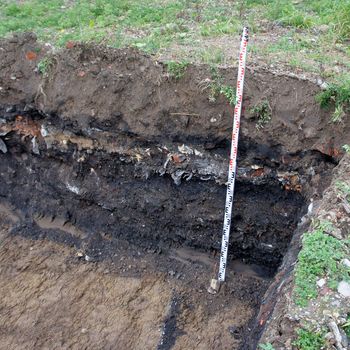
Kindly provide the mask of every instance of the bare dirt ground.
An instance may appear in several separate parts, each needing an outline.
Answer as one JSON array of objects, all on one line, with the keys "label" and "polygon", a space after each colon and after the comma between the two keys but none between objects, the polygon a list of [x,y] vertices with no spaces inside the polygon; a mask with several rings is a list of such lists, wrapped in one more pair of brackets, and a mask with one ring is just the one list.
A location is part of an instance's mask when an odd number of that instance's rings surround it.
[{"label": "bare dirt ground", "polygon": [[[231,282],[218,298],[206,292],[208,272],[207,258],[200,256],[196,262],[186,260],[186,254],[178,253],[174,258],[149,254],[140,257],[133,249],[118,251],[113,262],[88,262],[78,256],[75,249],[45,240],[32,241],[18,236],[12,236],[8,233],[12,223],[8,214],[3,211],[1,215],[0,276],[0,339],[0,349],[156,349],[195,349],[236,349],[242,342],[242,328],[256,311],[260,294],[268,282],[248,272],[246,276],[231,273]],[[239,291],[244,287],[250,291],[250,297]],[[174,270],[166,270],[170,263]],[[157,263],[166,269],[163,273]]]}]

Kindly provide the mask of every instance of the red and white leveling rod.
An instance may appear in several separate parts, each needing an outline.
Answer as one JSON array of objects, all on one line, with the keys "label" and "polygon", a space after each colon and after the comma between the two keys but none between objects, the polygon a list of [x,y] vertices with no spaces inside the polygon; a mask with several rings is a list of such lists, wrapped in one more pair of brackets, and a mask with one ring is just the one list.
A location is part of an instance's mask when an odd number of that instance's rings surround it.
[{"label": "red and white leveling rod", "polygon": [[234,110],[233,130],[232,137],[230,160],[229,164],[228,181],[226,197],[225,211],[224,220],[221,251],[219,271],[218,274],[218,281],[221,283],[225,281],[225,277],[227,262],[227,258],[229,238],[231,222],[234,189],[236,173],[237,153],[239,133],[240,121],[243,96],[243,90],[245,71],[247,47],[248,43],[248,28],[244,27],[243,31],[240,49],[238,75],[236,93],[236,102]]}]

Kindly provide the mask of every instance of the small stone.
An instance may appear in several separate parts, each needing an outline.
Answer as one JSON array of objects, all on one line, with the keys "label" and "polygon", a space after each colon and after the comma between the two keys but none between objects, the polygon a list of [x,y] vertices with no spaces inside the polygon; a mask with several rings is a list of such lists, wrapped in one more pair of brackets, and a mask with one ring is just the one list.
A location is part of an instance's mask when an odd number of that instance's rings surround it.
[{"label": "small stone", "polygon": [[327,24],[323,24],[317,27],[317,29],[322,33],[326,33],[328,30],[329,32],[330,26]]},{"label": "small stone", "polygon": [[321,288],[326,284],[326,280],[323,278],[320,279],[316,282],[318,287]]},{"label": "small stone", "polygon": [[339,308],[341,304],[340,300],[335,300],[331,302],[331,305],[336,308]]},{"label": "small stone", "polygon": [[215,279],[211,279],[210,285],[207,291],[209,292],[207,293],[213,294],[217,294],[220,288],[220,283],[219,281]]},{"label": "small stone", "polygon": [[331,345],[333,345],[337,342],[336,341],[332,332],[328,332],[325,336],[326,341]]},{"label": "small stone", "polygon": [[345,297],[350,297],[350,285],[349,283],[345,281],[341,281],[339,284],[337,289],[339,294],[340,294]]},{"label": "small stone", "polygon": [[290,338],[288,338],[285,343],[285,347],[287,350],[291,350],[292,348],[292,339]]},{"label": "small stone", "polygon": [[86,328],[82,328],[81,331],[81,333],[85,334],[86,332],[87,334],[87,329]]},{"label": "small stone", "polygon": [[348,259],[343,259],[342,264],[343,262],[343,266],[344,265],[349,268],[350,268],[350,260]]}]

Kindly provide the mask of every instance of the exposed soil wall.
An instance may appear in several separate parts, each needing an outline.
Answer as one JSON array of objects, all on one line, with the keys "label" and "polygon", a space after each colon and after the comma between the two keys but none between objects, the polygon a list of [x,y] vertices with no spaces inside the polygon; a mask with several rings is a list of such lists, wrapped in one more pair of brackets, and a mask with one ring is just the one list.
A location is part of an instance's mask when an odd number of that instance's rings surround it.
[{"label": "exposed soil wall", "polygon": [[[219,251],[233,110],[223,95],[211,96],[211,87],[215,80],[209,67],[188,66],[182,79],[176,80],[169,75],[164,65],[132,49],[118,50],[75,44],[54,54],[37,42],[32,33],[0,41],[0,103],[1,171],[0,198],[6,206],[19,211],[19,217],[11,232],[33,239],[45,238],[73,246],[89,261],[109,260],[124,240],[146,253],[170,254],[173,249],[189,248],[214,255]],[[340,126],[329,123],[328,113],[321,110],[313,99],[319,88],[311,82],[261,71],[247,71],[241,128],[237,182],[234,207],[230,262],[238,260],[264,268],[264,278],[270,278],[281,263],[309,198],[319,196],[330,181],[331,171],[342,155],[340,146],[350,142],[349,123]],[[262,128],[257,128],[258,121],[250,109],[266,99],[271,107],[271,120]],[[222,68],[218,73],[226,84],[235,86],[236,69]],[[250,304],[254,311],[268,284],[262,283],[255,299]],[[243,330],[240,336],[240,346],[255,347],[259,328],[248,345],[243,342]],[[38,63],[45,55],[47,59],[44,75],[38,72]],[[265,321],[274,306],[275,296],[263,316]],[[250,299],[248,289],[242,298]],[[239,292],[232,286],[231,294]]]},{"label": "exposed soil wall", "polygon": [[[34,35],[29,34],[0,42],[1,83],[0,104],[3,110],[12,110],[13,106],[39,109],[44,113],[60,116],[62,121],[81,133],[87,133],[92,127],[125,135],[134,135],[150,141],[158,142],[163,140],[196,143],[210,148],[227,145],[230,138],[232,110],[222,96],[213,101],[209,101],[208,83],[212,76],[209,67],[189,66],[183,78],[178,81],[170,78],[163,65],[134,50],[116,50],[77,44],[70,48],[57,52],[50,60],[46,79],[37,72],[37,65],[48,49],[37,43]],[[318,93],[319,87],[309,81],[287,76],[280,76],[264,71],[251,71],[248,67],[244,97],[244,108],[241,134],[259,144],[267,144],[276,149],[281,146],[284,151],[293,152],[314,149],[330,154],[337,153],[349,133],[349,124],[340,129],[338,125],[329,123],[329,114],[321,110],[313,97]],[[263,130],[256,130],[256,122],[248,110],[266,98],[272,109],[272,119]],[[220,69],[220,74],[228,85],[235,86],[236,69]],[[27,52],[38,52],[33,60]]]}]

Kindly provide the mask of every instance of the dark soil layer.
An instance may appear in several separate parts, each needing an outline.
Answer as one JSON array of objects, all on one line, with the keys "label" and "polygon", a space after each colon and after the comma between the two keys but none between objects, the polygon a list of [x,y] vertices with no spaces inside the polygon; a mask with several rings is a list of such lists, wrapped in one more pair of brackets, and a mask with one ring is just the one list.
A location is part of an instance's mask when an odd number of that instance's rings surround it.
[{"label": "dark soil layer", "polygon": [[[138,244],[147,249],[162,249],[174,246],[185,245],[208,250],[213,249],[218,250],[220,245],[225,188],[212,181],[202,181],[195,179],[176,186],[170,176],[153,175],[146,180],[135,177],[135,164],[126,164],[107,155],[88,155],[83,163],[78,163],[69,158],[36,156],[25,153],[21,156],[11,153],[2,156],[0,168],[2,175],[2,183],[0,187],[0,196],[4,197],[31,219],[44,216],[73,223],[82,230],[88,233],[87,237],[77,237],[65,234],[62,238],[66,243],[81,244],[79,240],[83,239],[85,247],[102,248],[95,245],[104,238],[113,239],[122,238]],[[298,216],[303,200],[299,192],[283,191],[280,184],[271,182],[259,185],[238,182],[235,196],[234,217],[234,228],[232,234],[233,258],[245,258],[251,262],[277,267],[288,246],[292,233],[296,226]],[[28,232],[33,235],[32,227]]]},{"label": "dark soil layer", "polygon": [[[20,118],[8,118],[2,127],[6,134],[7,153],[3,155],[0,166],[3,181],[0,187],[0,195],[13,206],[21,210],[30,226],[27,234],[34,235],[38,233],[31,225],[37,225],[35,219],[44,217],[74,225],[86,233],[82,235],[64,231],[53,238],[78,246],[82,246],[91,255],[102,256],[108,252],[107,243],[118,238],[126,239],[146,249],[162,250],[184,245],[205,250],[220,251],[222,219],[226,187],[220,181],[226,177],[226,160],[217,153],[215,158],[210,152],[202,149],[199,156],[174,153],[146,141],[137,141],[137,145],[119,146],[119,152],[105,151],[96,146],[84,149],[93,140],[87,136],[75,136],[64,127],[54,126],[56,118],[43,117],[37,114],[26,116],[23,112]],[[274,153],[275,159],[266,159],[258,152],[258,147],[242,137],[241,163],[246,164],[252,161],[249,156],[254,149],[255,161],[259,166],[240,168],[235,195],[231,249],[233,259],[240,258],[276,269],[286,251],[305,201],[301,194],[302,186],[311,191],[311,174],[301,167],[306,162],[314,164],[314,170],[323,174],[334,166],[318,152],[289,156],[288,165],[279,167],[275,164],[282,156],[266,146],[261,147],[265,153]],[[45,137],[35,135],[36,144],[34,148],[30,136],[20,136],[18,130],[23,131],[27,127],[26,133],[41,130]],[[219,165],[213,170],[212,157]]]},{"label": "dark soil layer", "polygon": [[[170,254],[175,249],[191,249],[216,255],[220,246],[233,109],[222,96],[210,97],[214,76],[208,67],[189,66],[181,80],[171,78],[163,65],[134,50],[116,50],[78,44],[54,54],[36,42],[34,35],[28,34],[0,42],[0,136],[2,140],[0,158],[0,200],[19,212],[19,219],[11,232],[35,239],[47,238],[76,247],[91,261],[110,259],[123,241],[127,241],[144,252]],[[239,165],[235,195],[229,259],[232,266],[237,259],[265,268],[266,276],[277,270],[286,252],[299,218],[305,211],[305,203],[309,198],[318,196],[330,181],[330,172],[341,155],[340,146],[350,141],[349,122],[341,128],[328,122],[328,115],[313,101],[318,88],[311,82],[265,72],[247,71],[239,151]],[[266,99],[271,107],[272,118],[262,129],[256,127],[258,120],[249,110]],[[234,85],[235,69],[222,69],[214,74],[221,76],[225,84]],[[45,54],[48,58],[44,76],[40,75],[36,67]],[[175,344],[175,330],[165,336],[167,342]],[[170,312],[178,309],[170,306],[169,328],[177,327]],[[266,284],[262,285],[259,296],[265,291]]]}]

